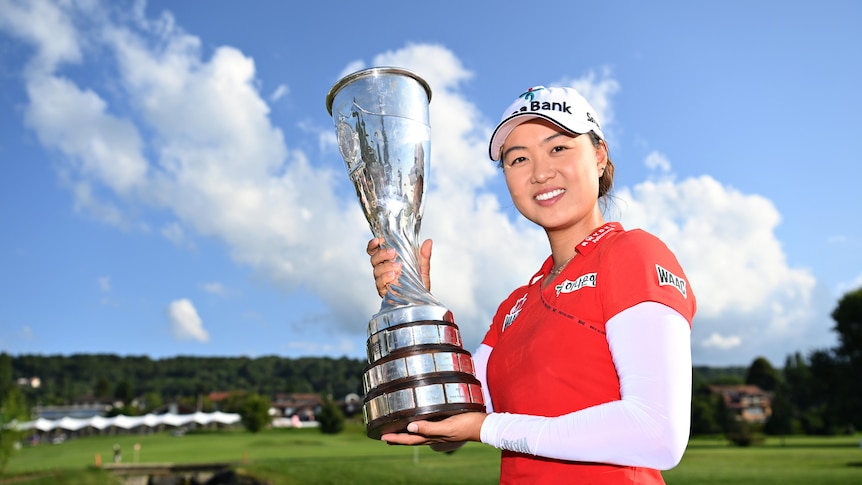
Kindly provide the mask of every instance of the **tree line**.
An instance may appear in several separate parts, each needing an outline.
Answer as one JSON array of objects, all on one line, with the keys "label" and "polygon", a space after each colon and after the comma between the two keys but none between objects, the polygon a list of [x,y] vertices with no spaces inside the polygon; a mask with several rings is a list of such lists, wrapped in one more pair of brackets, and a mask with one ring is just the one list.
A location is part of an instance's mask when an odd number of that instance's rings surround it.
[{"label": "tree line", "polygon": [[[272,397],[280,393],[318,393],[338,400],[351,393],[362,395],[362,375],[366,362],[360,359],[316,357],[298,358],[293,359],[276,356],[251,357],[203,357],[181,356],[154,360],[145,356],[121,356],[110,354],[35,355],[28,354],[13,356],[0,353],[0,397],[5,396],[8,389],[18,388],[30,406],[64,405],[82,401],[121,402],[127,405],[135,401],[141,410],[150,410],[168,402],[199,404],[209,393],[220,391],[252,393]],[[18,379],[38,377],[40,381],[38,387],[16,385]],[[138,414],[129,409],[127,414]]]},{"label": "tree line", "polygon": [[[239,391],[271,398],[280,393],[319,393],[330,399],[341,399],[349,393],[362,394],[362,377],[366,363],[363,359],[315,357],[293,359],[275,356],[249,357],[179,357],[154,359],[144,356],[120,356],[108,354],[42,355],[10,356],[4,353],[0,357],[0,408],[8,415],[11,408],[68,404],[84,396],[128,403],[138,401],[137,408],[118,410],[126,414],[145,412],[168,402],[187,402],[200,408],[203,397],[214,391]],[[862,428],[862,303],[862,287],[843,295],[831,315],[839,338],[838,347],[816,350],[805,356],[798,352],[788,355],[782,368],[777,368],[764,358],[757,358],[749,367],[725,368],[694,367],[692,404],[692,434],[740,433],[738,420],[731,419],[721,399],[711,393],[708,386],[718,384],[753,384],[772,394],[772,415],[762,428],[753,431],[775,434],[833,434]],[[15,379],[36,376],[42,380],[39,387],[17,386]]]},{"label": "tree line", "polygon": [[[744,444],[760,433],[782,436],[792,434],[832,435],[842,433],[852,433],[862,428],[862,332],[862,287],[845,294],[839,301],[831,316],[836,325],[831,329],[838,334],[838,346],[812,351],[806,356],[796,352],[786,357],[783,368],[776,368],[766,359],[761,357],[754,360],[742,378],[730,374],[714,380],[698,380],[696,371],[692,399],[692,434],[724,433],[733,440]],[[746,384],[755,385],[771,394],[771,415],[762,426],[749,424],[733,418],[722,399],[711,392],[710,384]]]}]

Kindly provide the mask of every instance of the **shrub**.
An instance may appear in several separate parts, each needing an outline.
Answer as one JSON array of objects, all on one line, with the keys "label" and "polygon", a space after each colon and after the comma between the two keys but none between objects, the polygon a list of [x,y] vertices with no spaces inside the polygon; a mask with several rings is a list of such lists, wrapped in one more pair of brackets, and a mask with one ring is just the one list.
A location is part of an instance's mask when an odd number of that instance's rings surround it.
[{"label": "shrub", "polygon": [[323,433],[330,434],[339,434],[344,428],[344,424],[345,418],[343,413],[336,403],[334,403],[330,398],[326,398],[317,417],[320,424],[320,428]]}]

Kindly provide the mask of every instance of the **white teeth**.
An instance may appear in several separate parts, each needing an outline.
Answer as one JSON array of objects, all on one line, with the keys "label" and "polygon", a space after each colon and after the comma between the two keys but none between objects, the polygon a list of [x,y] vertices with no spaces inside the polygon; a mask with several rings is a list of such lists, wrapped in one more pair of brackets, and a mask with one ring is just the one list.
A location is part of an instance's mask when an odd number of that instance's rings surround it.
[{"label": "white teeth", "polygon": [[535,199],[541,201],[548,200],[561,194],[565,192],[566,191],[562,189],[558,189],[553,191],[540,194],[536,196],[535,195]]}]

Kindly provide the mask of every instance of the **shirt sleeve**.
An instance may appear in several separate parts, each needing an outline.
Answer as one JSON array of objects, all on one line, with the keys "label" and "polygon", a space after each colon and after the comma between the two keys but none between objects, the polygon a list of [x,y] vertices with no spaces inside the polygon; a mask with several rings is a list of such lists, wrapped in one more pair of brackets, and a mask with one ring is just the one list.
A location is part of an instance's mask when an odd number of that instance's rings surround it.
[{"label": "shirt sleeve", "polygon": [[558,417],[548,417],[499,413],[488,414],[481,429],[481,442],[503,449],[556,459],[669,469],[678,464],[686,448],[690,429],[691,365],[690,329],[688,320],[676,310],[657,302],[643,302],[618,313],[606,324],[607,338],[620,381],[621,399],[591,407]]},{"label": "shirt sleeve", "polygon": [[659,303],[678,311],[690,324],[696,311],[696,300],[689,284],[688,279],[674,254],[660,239],[642,230],[631,230],[611,241],[612,245],[607,247],[608,253],[602,259],[601,273],[603,278],[601,298],[605,321],[609,321],[616,314],[640,303],[650,301]]}]

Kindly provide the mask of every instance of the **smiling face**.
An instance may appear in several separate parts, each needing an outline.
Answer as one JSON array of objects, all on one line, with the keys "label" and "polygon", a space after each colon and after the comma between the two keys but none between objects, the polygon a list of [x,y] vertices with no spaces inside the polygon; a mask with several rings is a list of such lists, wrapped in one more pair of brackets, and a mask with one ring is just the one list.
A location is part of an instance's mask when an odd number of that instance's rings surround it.
[{"label": "smiling face", "polygon": [[557,125],[543,119],[533,119],[517,126],[503,143],[501,162],[510,194],[517,209],[529,220],[543,227],[549,234],[559,232],[572,233],[573,238],[584,237],[604,222],[598,202],[599,181],[607,161],[607,152],[603,142],[598,148],[593,144],[589,135],[573,135],[560,129]]}]

